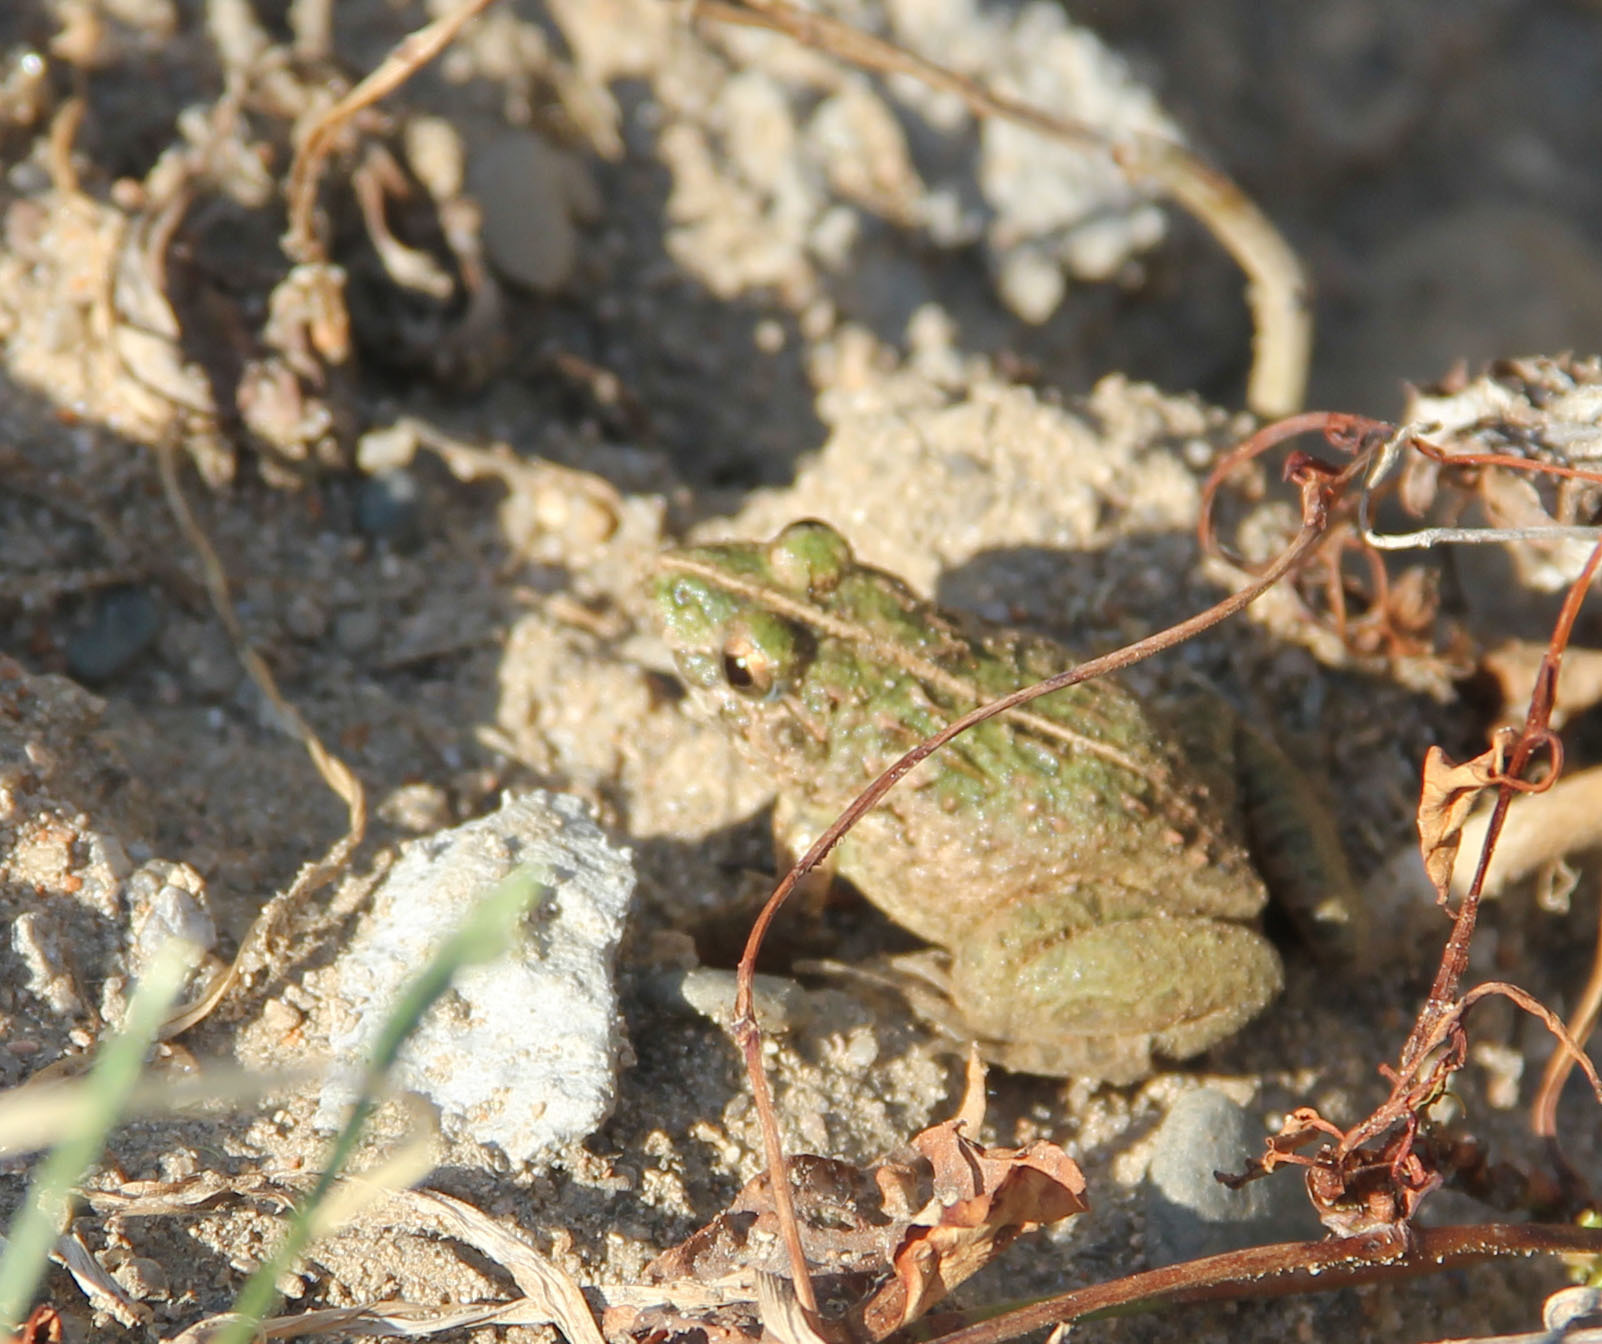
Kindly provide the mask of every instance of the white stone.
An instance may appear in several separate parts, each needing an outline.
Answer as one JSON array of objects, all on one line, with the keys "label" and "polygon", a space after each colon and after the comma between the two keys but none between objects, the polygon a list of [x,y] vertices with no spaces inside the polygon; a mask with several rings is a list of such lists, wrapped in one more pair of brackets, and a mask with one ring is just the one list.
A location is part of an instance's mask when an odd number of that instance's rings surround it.
[{"label": "white stone", "polygon": [[321,1128],[338,1126],[374,1035],[400,993],[481,898],[514,869],[529,863],[546,869],[553,887],[524,918],[519,939],[496,961],[468,968],[412,1034],[395,1069],[394,1085],[423,1094],[439,1106],[446,1134],[498,1146],[512,1162],[525,1162],[547,1148],[586,1136],[607,1118],[614,1102],[617,1067],[627,1047],[612,985],[614,959],[634,881],[630,853],[608,841],[577,798],[536,792],[505,800],[498,813],[405,845],[350,945],[333,968],[343,1028],[330,1041],[339,1063],[326,1082],[316,1119]]}]

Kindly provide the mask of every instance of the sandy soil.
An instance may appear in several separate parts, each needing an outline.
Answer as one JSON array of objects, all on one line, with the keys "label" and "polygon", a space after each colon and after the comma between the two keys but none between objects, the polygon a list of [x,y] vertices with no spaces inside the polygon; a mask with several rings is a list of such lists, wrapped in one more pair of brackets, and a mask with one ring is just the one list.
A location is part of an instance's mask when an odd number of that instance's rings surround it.
[{"label": "sandy soil", "polygon": [[[1237,272],[1192,222],[1137,197],[1107,205],[1112,232],[1053,253],[1027,228],[1029,176],[935,99],[854,77],[777,39],[688,26],[683,8],[651,0],[501,4],[334,146],[322,196],[326,236],[349,285],[335,309],[280,248],[292,131],[443,5],[345,0],[324,46],[307,3],[28,0],[0,10],[0,338],[0,707],[13,745],[41,741],[5,823],[30,843],[5,860],[0,1082],[91,1050],[124,1005],[134,935],[120,881],[136,866],[202,889],[229,957],[265,902],[344,833],[346,812],[238,660],[156,470],[164,446],[228,580],[242,630],[294,707],[363,782],[373,823],[346,876],[301,907],[241,989],[156,1061],[176,1078],[204,1060],[268,1069],[315,1058],[329,1031],[325,972],[397,842],[490,811],[501,791],[537,785],[579,794],[635,853],[640,879],[618,984],[633,1057],[608,1124],[527,1167],[467,1140],[444,1143],[430,1183],[505,1221],[584,1283],[629,1283],[651,1257],[711,1217],[759,1166],[760,1140],[735,1052],[713,1021],[664,1008],[652,989],[663,967],[730,964],[769,853],[766,781],[680,706],[665,653],[643,623],[638,585],[658,548],[688,534],[761,535],[809,513],[836,521],[865,555],[946,601],[1100,650],[1190,613],[1219,593],[1193,542],[1200,474],[1251,422],[1238,410],[1250,340]],[[1403,383],[1493,356],[1602,348],[1599,14],[1591,5],[1473,0],[1442,33],[1438,6],[1349,0],[1276,12],[1219,2],[1075,7],[1145,86],[1196,147],[1240,181],[1307,259],[1319,291],[1313,403],[1390,415]],[[1306,1100],[1347,1121],[1371,1104],[1436,954],[1425,935],[1375,972],[1335,983],[1294,947],[1284,1002],[1207,1060],[1123,1090],[996,1075],[990,1121],[998,1142],[1054,1137],[1086,1166],[1095,1213],[1016,1247],[964,1300],[1030,1296],[1144,1267],[1140,1182],[1154,1129],[1180,1092],[1213,1081],[1265,1118]],[[50,1288],[76,1339],[163,1339],[230,1302],[276,1226],[263,1181],[292,1183],[324,1150],[309,1089],[250,1108],[141,1121],[119,1132],[76,1230],[149,1317],[95,1311],[59,1270]],[[1365,874],[1409,844],[1418,762],[1432,741],[1461,756],[1482,741],[1485,700],[1291,641],[1274,615],[1239,622],[1140,679],[1200,674],[1274,719],[1341,810],[1344,837]],[[950,1046],[889,998],[813,981],[816,1019],[775,1042],[769,1065],[798,1148],[864,1162],[950,1109],[960,1072]],[[1532,1327],[1557,1267],[1486,1268],[1405,1287],[1088,1326],[1094,1338],[1428,1338]],[[286,1284],[286,1311],[393,1297],[440,1303],[505,1296],[505,1279],[427,1228],[369,1214],[318,1246]],[[1539,1163],[1512,1085],[1545,1058],[1542,1035],[1494,1005],[1479,1017],[1462,1092],[1475,1132],[1509,1161]],[[1584,883],[1568,916],[1501,911],[1480,942],[1481,965],[1561,1006],[1582,983],[1596,905]],[[782,933],[774,957],[857,957],[899,942],[872,910],[847,904]],[[948,25],[1021,22],[1019,7],[858,3],[840,11],[865,24]],[[116,1205],[119,1188],[204,1177],[227,1187],[200,1207],[154,1216]],[[1046,257],[1066,278],[1056,311],[1027,322],[1016,289]],[[1596,1113],[1571,1095],[1562,1114],[1579,1160],[1598,1160]],[[23,1193],[27,1162],[8,1162],[0,1186],[8,1207]],[[464,1340],[548,1337],[515,1325],[460,1332]],[[399,1110],[383,1112],[368,1155],[404,1132]],[[392,239],[362,220],[361,193],[377,193]],[[1469,627],[1470,652],[1510,631]]]}]

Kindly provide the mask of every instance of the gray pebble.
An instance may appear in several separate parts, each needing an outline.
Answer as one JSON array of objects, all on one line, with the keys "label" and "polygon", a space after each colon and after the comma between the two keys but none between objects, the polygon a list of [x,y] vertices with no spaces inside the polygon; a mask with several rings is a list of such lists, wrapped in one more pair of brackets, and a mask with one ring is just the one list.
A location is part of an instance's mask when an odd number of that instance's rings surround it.
[{"label": "gray pebble", "polygon": [[65,653],[68,669],[75,679],[91,684],[107,682],[124,671],[151,646],[161,629],[162,612],[154,597],[145,588],[129,586],[105,589],[97,596],[92,606],[89,623],[67,641]]},{"label": "gray pebble", "polygon": [[468,186],[483,210],[483,244],[492,263],[507,279],[541,293],[556,291],[569,279],[577,260],[578,236],[572,216],[593,213],[597,192],[580,162],[531,132],[509,130],[473,149],[467,166]]},{"label": "gray pebble", "polygon": [[363,480],[357,490],[355,509],[357,526],[368,536],[385,543],[398,553],[417,550],[425,538],[423,499],[421,487],[415,475],[404,468],[377,473]]},{"label": "gray pebble", "polygon": [[334,639],[344,653],[355,656],[369,652],[377,642],[381,631],[381,622],[377,612],[367,608],[356,608],[340,612],[334,623]]},{"label": "gray pebble", "polygon": [[130,968],[136,976],[142,976],[171,939],[180,938],[204,953],[215,948],[216,930],[209,909],[203,878],[187,864],[152,859],[131,874],[125,884],[130,930]]},{"label": "gray pebble", "polygon": [[[667,969],[652,973],[641,986],[643,996],[655,1006],[702,1015],[725,1029],[732,1023],[737,978],[732,970],[704,967],[690,969]],[[768,1032],[787,1032],[810,1016],[806,991],[792,979],[758,973],[754,978],[755,1006],[759,1027]]]},{"label": "gray pebble", "polygon": [[329,623],[329,614],[323,602],[309,591],[293,595],[286,606],[283,619],[286,630],[295,638],[307,642],[312,642],[322,638],[327,631]]},{"label": "gray pebble", "polygon": [[1262,1243],[1319,1238],[1323,1232],[1296,1172],[1283,1171],[1234,1191],[1215,1179],[1214,1171],[1239,1172],[1262,1151],[1264,1132],[1248,1113],[1221,1092],[1206,1087],[1185,1093],[1176,1101],[1154,1138],[1155,1151],[1145,1186],[1147,1259],[1154,1267]]}]

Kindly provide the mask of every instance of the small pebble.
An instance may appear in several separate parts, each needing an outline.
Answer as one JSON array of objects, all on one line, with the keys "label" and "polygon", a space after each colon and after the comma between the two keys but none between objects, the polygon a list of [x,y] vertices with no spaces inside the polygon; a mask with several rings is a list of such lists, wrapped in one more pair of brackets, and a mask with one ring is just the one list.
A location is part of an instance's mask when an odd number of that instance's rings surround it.
[{"label": "small pebble", "polygon": [[1234,1191],[1215,1179],[1214,1171],[1242,1172],[1248,1159],[1262,1152],[1264,1131],[1245,1110],[1221,1092],[1205,1087],[1179,1096],[1154,1137],[1154,1152],[1145,1187],[1147,1259],[1154,1267],[1261,1243],[1317,1238],[1324,1233],[1308,1202],[1303,1184],[1294,1172],[1281,1172]]},{"label": "small pebble", "polygon": [[356,499],[356,522],[361,531],[402,553],[416,550],[425,539],[422,492],[417,478],[408,470],[393,470],[379,473],[364,480],[358,488]]},{"label": "small pebble", "polygon": [[340,613],[334,624],[334,638],[341,650],[350,655],[360,655],[369,652],[378,641],[382,624],[377,613],[367,608],[357,608]]},{"label": "small pebble", "polygon": [[178,938],[205,952],[213,949],[216,942],[215,927],[208,906],[204,880],[187,864],[152,859],[133,872],[124,884],[131,935],[129,951],[131,968],[136,976],[144,974],[171,939]]},{"label": "small pebble", "polygon": [[753,330],[754,343],[761,352],[768,354],[777,354],[783,350],[786,338],[783,325],[772,318],[760,320]]},{"label": "small pebble", "polygon": [[299,1028],[304,1020],[304,1014],[298,1009],[282,998],[271,998],[262,1005],[260,1020],[270,1031],[281,1037]]},{"label": "small pebble", "polygon": [[416,456],[417,436],[413,427],[404,421],[367,431],[358,438],[356,450],[356,465],[363,474],[372,475],[409,466]]},{"label": "small pebble", "polygon": [[145,588],[129,586],[103,590],[94,601],[88,624],[68,640],[65,651],[68,670],[75,679],[92,684],[109,681],[128,669],[153,643],[162,627],[162,612],[154,597]]},{"label": "small pebble", "polygon": [[445,829],[452,821],[449,795],[436,784],[425,782],[414,782],[399,786],[379,802],[376,812],[384,821],[415,834],[421,834]]},{"label": "small pebble", "polygon": [[291,596],[284,613],[284,626],[294,638],[307,642],[314,642],[326,634],[329,624],[329,614],[324,604],[315,596],[307,591]]},{"label": "small pebble", "polygon": [[[677,1011],[690,1010],[726,1028],[732,1023],[737,978],[731,970],[697,967],[690,969],[665,969],[654,973],[641,985],[644,996],[655,1005]],[[754,978],[755,1005],[759,1024],[764,1031],[785,1032],[809,1016],[805,991],[793,980],[759,973]]]},{"label": "small pebble", "polygon": [[483,209],[483,240],[488,257],[500,273],[510,281],[545,294],[561,288],[569,278],[577,261],[578,239],[572,216],[592,213],[597,194],[581,163],[536,135],[522,131],[509,131],[472,150],[468,166],[468,187]]}]

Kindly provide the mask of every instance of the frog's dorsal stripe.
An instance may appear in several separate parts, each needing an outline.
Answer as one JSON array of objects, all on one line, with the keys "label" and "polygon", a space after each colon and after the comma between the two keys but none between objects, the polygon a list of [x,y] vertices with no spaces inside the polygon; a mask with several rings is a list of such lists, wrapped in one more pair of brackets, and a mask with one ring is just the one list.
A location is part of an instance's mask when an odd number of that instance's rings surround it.
[{"label": "frog's dorsal stripe", "polygon": [[[976,706],[989,700],[974,684],[905,648],[887,646],[867,627],[797,599],[785,591],[684,555],[669,554],[660,558],[663,568],[694,576],[714,586],[757,603],[787,619],[858,647],[872,647],[883,661],[951,696]],[[1172,797],[1166,770],[1136,761],[1117,748],[1080,733],[1062,723],[1022,708],[1005,711],[1005,717],[1019,726],[1061,742],[1074,749],[1098,757],[1147,782],[1157,793]]]}]

